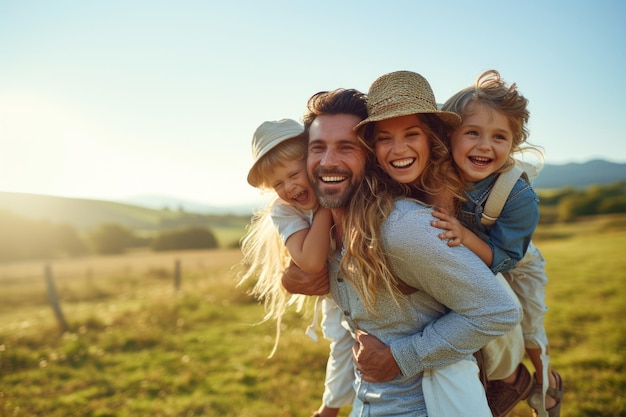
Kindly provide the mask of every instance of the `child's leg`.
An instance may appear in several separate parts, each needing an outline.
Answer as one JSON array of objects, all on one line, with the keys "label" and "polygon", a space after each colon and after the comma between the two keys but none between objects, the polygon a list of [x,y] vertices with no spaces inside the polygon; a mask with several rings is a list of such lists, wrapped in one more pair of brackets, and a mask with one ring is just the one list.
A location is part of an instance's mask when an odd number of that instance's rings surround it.
[{"label": "child's leg", "polygon": [[[526,399],[532,387],[532,377],[522,362],[524,355],[524,343],[521,325],[517,325],[506,334],[491,341],[481,350],[483,361],[483,366],[487,375],[487,397],[488,403],[494,417],[504,417],[522,400]],[[502,275],[498,273],[497,277],[499,282],[510,294],[517,301],[517,297]]]},{"label": "child's leg", "polygon": [[350,333],[341,323],[343,314],[334,301],[328,297],[323,297],[322,302],[322,319],[321,326],[325,338],[330,341],[330,353],[327,365],[325,383],[325,390],[323,395],[322,404],[315,415],[323,417],[336,417],[341,407],[351,405],[355,396],[354,387],[354,365],[352,359],[352,347],[355,341]]},{"label": "child's leg", "polygon": [[[550,368],[550,362],[548,348],[548,340],[543,323],[547,308],[545,304],[545,290],[547,283],[547,277],[545,271],[545,261],[540,252],[531,242],[525,256],[513,270],[503,274],[513,290],[517,294],[522,306],[524,315],[522,322],[526,352],[535,370],[535,379],[537,386],[529,398],[529,402],[534,409],[538,411],[539,415],[547,415],[545,411],[552,409],[559,403],[559,399],[549,395],[541,395],[550,388],[559,390],[560,380]],[[559,415],[553,411],[552,416]]]},{"label": "child's leg", "polygon": [[[542,348],[526,348],[526,352],[536,371],[535,378],[537,385],[543,386],[543,379],[547,374],[548,382],[548,387],[557,389],[557,384],[558,382],[555,375],[551,370],[549,363],[547,364],[544,374],[544,361],[541,356],[542,352]],[[559,400],[548,395],[545,398],[545,407],[548,411],[555,406]],[[546,346],[546,356],[548,356],[548,346]]]},{"label": "child's leg", "polygon": [[481,351],[487,376],[487,401],[494,417],[504,417],[521,401],[527,398],[533,386],[531,375],[525,366],[521,363],[524,355],[524,344],[521,327],[517,325],[512,331],[489,342]]}]

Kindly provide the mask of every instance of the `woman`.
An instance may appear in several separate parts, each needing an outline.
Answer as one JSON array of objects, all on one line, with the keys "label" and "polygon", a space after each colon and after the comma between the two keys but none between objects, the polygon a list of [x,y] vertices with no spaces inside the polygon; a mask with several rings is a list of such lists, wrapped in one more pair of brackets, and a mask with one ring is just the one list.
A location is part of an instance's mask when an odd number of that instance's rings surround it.
[{"label": "woman", "polygon": [[[418,187],[424,199],[430,200],[442,193],[461,194],[463,184],[454,174],[443,139],[461,122],[457,114],[438,111],[429,83],[417,73],[400,71],[381,76],[372,85],[367,97],[368,117],[356,126],[369,152],[365,179],[351,200],[343,222],[345,254],[331,262],[330,275],[331,293],[345,313],[346,320],[360,345],[355,349],[357,394],[352,415],[389,416],[491,415],[472,354],[495,337],[507,332],[520,321],[519,307],[480,259],[464,247],[449,248],[432,227],[432,209],[422,202],[403,197]],[[390,178],[380,167],[385,163],[418,174],[410,190]],[[398,147],[387,153],[387,159],[375,161],[374,151],[395,138]]]}]

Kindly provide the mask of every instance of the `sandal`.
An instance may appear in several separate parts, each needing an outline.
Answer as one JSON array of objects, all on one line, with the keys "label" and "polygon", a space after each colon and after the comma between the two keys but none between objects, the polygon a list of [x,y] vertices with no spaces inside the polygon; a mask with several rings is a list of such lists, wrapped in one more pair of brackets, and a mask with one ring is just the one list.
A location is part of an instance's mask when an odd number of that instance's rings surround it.
[{"label": "sandal", "polygon": [[[556,381],[557,388],[548,387],[546,395],[553,398],[558,401],[554,406],[546,410],[549,417],[560,417],[560,409],[563,392],[563,385],[561,375],[552,369],[552,373]],[[532,409],[533,417],[538,417],[538,409],[541,407],[542,385],[536,383],[533,387],[531,392],[527,400],[528,403]],[[533,379],[536,381],[535,374]]]}]

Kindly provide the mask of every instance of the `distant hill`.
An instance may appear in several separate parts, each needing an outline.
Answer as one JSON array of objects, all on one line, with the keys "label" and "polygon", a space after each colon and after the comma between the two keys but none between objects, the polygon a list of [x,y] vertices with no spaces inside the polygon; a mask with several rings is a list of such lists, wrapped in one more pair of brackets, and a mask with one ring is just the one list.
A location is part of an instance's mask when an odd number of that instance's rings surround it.
[{"label": "distant hill", "polygon": [[[534,188],[562,188],[567,187],[582,188],[596,184],[611,184],[619,181],[626,180],[626,163],[615,163],[602,160],[594,160],[583,163],[570,163],[562,165],[545,164],[539,175],[533,182]],[[233,214],[250,215],[260,204],[253,204],[223,207],[207,205],[202,203],[165,196],[151,195],[145,196],[137,196],[122,200],[122,202],[134,205],[156,209],[167,207],[174,210],[181,208],[188,212],[220,214]]]},{"label": "distant hill", "polygon": [[[142,197],[121,202],[59,197],[20,193],[0,192],[0,216],[3,210],[14,213],[22,217],[53,222],[70,224],[80,230],[85,230],[94,228],[104,223],[118,223],[137,231],[155,231],[195,225],[218,228],[238,227],[242,228],[249,223],[250,216],[257,205],[230,207],[218,207],[167,197],[152,196]],[[620,181],[626,181],[626,165],[599,160],[595,160],[584,163],[571,163],[563,165],[546,165],[535,180],[533,184],[536,189],[549,189],[569,187],[582,188],[597,184],[610,184]],[[134,201],[133,205],[127,201]]]},{"label": "distant hill", "polygon": [[620,181],[626,181],[626,164],[609,162],[604,160],[593,160],[583,163],[570,163],[562,165],[554,165],[546,164],[538,176],[533,182],[533,186],[537,189],[546,188],[560,188],[569,187],[580,188],[598,184],[611,184]]},{"label": "distant hill", "polygon": [[52,222],[69,224],[81,230],[91,229],[99,226],[104,223],[115,223],[123,225],[137,231],[153,231],[191,226],[222,227],[243,227],[250,220],[250,215],[219,215],[190,213],[183,210],[154,209],[116,202],[86,199],[82,199],[7,192],[0,192],[0,215],[5,211],[11,212],[25,218]]},{"label": "distant hill", "polygon": [[210,205],[203,203],[174,197],[158,195],[139,195],[117,200],[117,202],[159,210],[165,209],[176,210],[182,209],[187,212],[202,214],[221,214],[250,215],[254,210],[258,208],[259,204],[246,204],[223,206]]}]

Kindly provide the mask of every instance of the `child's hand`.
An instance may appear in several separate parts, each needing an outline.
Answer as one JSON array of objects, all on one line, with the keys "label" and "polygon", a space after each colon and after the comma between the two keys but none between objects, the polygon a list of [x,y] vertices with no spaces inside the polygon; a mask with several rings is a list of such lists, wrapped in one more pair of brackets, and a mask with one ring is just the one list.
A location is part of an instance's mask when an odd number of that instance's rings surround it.
[{"label": "child's hand", "polygon": [[433,226],[446,231],[438,235],[440,239],[448,241],[448,246],[452,247],[456,246],[460,246],[463,242],[465,227],[454,217],[449,215],[442,209],[438,209],[433,212],[433,216],[439,219],[431,222],[432,227]]}]

